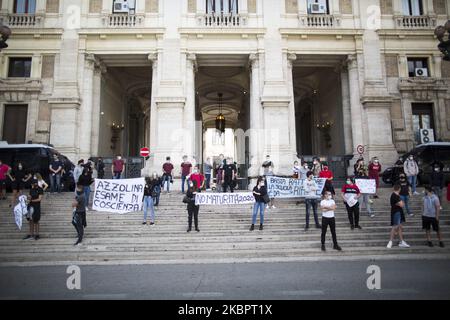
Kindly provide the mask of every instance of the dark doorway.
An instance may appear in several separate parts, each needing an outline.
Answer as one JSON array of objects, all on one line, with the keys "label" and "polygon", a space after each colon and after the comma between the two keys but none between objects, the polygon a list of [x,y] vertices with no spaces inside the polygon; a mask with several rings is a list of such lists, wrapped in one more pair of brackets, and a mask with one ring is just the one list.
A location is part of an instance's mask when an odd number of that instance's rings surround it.
[{"label": "dark doorway", "polygon": [[3,140],[7,141],[9,144],[22,143],[26,142],[27,113],[28,106],[26,105],[5,105],[4,117],[3,122]]}]

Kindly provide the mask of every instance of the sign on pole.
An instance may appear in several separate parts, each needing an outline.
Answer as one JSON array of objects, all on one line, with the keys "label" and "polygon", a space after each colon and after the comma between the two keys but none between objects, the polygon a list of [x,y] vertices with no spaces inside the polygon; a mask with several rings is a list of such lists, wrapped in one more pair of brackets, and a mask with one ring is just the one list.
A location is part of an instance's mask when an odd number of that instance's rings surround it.
[{"label": "sign on pole", "polygon": [[140,149],[140,155],[143,157],[148,157],[150,155],[150,151],[149,148],[145,147],[144,147]]}]

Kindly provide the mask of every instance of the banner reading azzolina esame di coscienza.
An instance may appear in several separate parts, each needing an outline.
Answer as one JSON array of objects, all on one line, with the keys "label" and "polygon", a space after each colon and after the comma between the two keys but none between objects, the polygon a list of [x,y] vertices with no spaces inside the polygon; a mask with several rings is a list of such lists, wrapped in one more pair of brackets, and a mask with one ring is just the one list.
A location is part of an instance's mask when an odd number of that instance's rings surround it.
[{"label": "banner reading azzolina esame di coscienza", "polygon": [[119,179],[115,180],[107,179],[95,179],[95,191],[93,199],[93,210],[117,213],[125,213],[139,211],[142,209],[144,188],[145,182],[144,178],[137,178],[135,179]]}]

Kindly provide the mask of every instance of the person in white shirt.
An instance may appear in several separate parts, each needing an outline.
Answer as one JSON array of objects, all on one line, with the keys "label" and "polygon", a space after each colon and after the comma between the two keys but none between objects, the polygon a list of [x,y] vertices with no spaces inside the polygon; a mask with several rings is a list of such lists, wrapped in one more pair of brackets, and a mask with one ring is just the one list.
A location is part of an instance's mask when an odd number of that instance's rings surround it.
[{"label": "person in white shirt", "polygon": [[293,171],[293,178],[295,179],[299,179],[301,166],[300,167],[298,161],[296,161],[294,162]]},{"label": "person in white shirt", "polygon": [[317,196],[318,187],[314,179],[313,171],[309,171],[307,174],[307,179],[303,181],[303,186],[305,193],[306,216],[306,220],[305,231],[308,231],[309,227],[310,206],[312,207],[316,226],[317,230],[321,228],[318,218],[317,213],[317,200],[320,199],[320,196]]},{"label": "person in white shirt", "polygon": [[308,164],[305,162],[304,161],[303,167],[300,168],[299,173],[299,179],[305,180],[306,178],[307,180],[307,174],[310,170]]},{"label": "person in white shirt", "polygon": [[325,238],[327,231],[328,226],[330,226],[333,242],[333,249],[340,251],[343,249],[338,245],[336,235],[336,227],[334,210],[336,209],[336,205],[334,199],[333,201],[332,195],[330,191],[326,191],[324,194],[323,199],[320,203],[320,207],[322,211],[322,222],[321,245],[321,250],[326,252],[325,243]]}]

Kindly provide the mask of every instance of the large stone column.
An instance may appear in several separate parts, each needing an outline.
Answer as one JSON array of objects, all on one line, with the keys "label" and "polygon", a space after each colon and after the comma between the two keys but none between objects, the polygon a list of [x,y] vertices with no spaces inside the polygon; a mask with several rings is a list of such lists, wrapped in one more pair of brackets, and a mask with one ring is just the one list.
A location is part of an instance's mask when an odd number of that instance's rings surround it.
[{"label": "large stone column", "polygon": [[345,146],[345,154],[349,155],[353,154],[352,127],[351,116],[350,89],[349,82],[349,73],[346,65],[342,66],[340,74],[341,76],[342,103],[343,121],[344,134]]},{"label": "large stone column", "polygon": [[291,154],[297,155],[297,148],[296,137],[297,139],[296,130],[295,104],[294,90],[293,83],[293,63],[297,58],[296,54],[288,53],[286,55],[286,59],[285,63],[286,67],[286,80],[290,97],[289,108],[289,142],[291,150]]},{"label": "large stone column", "polygon": [[250,167],[248,173],[249,177],[257,177],[259,174],[259,170],[262,160],[260,147],[263,143],[262,139],[262,121],[260,93],[261,92],[260,71],[260,62],[258,54],[250,54],[249,59],[250,67],[251,71],[250,76],[250,127],[249,131],[250,163]]},{"label": "large stone column", "polygon": [[185,84],[186,98],[186,104],[184,108],[184,120],[185,134],[183,138],[184,139],[185,151],[189,158],[195,159],[199,162],[201,162],[201,155],[197,154],[197,147],[196,149],[197,141],[196,129],[195,108],[195,74],[197,69],[196,60],[196,56],[192,53],[187,53],[186,56],[186,80]]},{"label": "large stone column", "polygon": [[347,60],[348,66],[348,78],[350,99],[351,123],[352,140],[353,144],[351,150],[351,154],[356,155],[358,154],[356,149],[358,145],[364,145],[364,140],[362,124],[362,108],[360,99],[361,99],[359,81],[357,55],[349,55]]},{"label": "large stone column", "polygon": [[93,91],[92,114],[92,125],[91,148],[91,156],[96,157],[101,156],[98,152],[99,146],[100,124],[100,115],[101,93],[101,82],[102,74],[106,73],[106,67],[101,61],[96,61],[96,66],[94,70],[93,83]]},{"label": "large stone column", "polygon": [[80,107],[79,114],[80,125],[79,138],[79,143],[80,149],[79,154],[79,158],[86,159],[91,156],[91,144],[93,120],[93,93],[94,79],[95,57],[93,54],[86,54],[84,62],[83,75],[82,103]]}]

